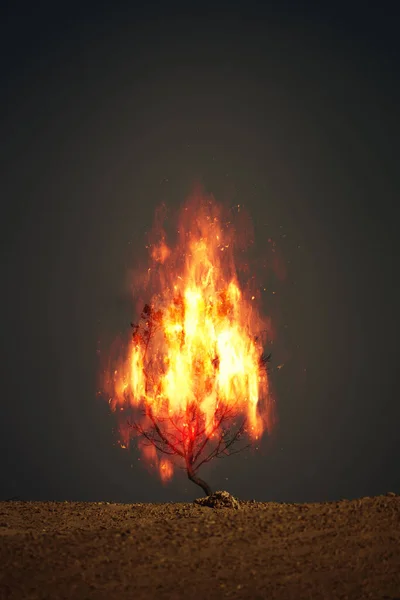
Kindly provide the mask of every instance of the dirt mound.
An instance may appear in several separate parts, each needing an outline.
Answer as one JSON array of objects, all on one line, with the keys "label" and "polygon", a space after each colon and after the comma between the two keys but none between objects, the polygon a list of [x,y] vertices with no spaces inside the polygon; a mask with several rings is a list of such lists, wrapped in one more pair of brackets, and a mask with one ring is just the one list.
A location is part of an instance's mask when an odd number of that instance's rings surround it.
[{"label": "dirt mound", "polygon": [[239,509],[240,507],[239,501],[226,491],[217,491],[209,496],[201,498],[194,500],[194,503],[202,506],[206,506],[212,508],[220,509],[225,508],[230,508]]}]

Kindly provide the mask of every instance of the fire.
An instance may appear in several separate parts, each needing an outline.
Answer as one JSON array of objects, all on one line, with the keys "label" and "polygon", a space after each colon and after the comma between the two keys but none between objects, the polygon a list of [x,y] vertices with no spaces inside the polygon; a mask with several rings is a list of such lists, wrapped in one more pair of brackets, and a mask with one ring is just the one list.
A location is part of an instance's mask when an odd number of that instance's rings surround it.
[{"label": "fire", "polygon": [[164,458],[160,460],[159,466],[159,470],[162,481],[165,482],[169,481],[172,478],[173,474],[173,467],[172,462]]},{"label": "fire", "polygon": [[[272,425],[271,406],[267,371],[260,368],[260,359],[266,339],[259,332],[269,333],[268,320],[262,318],[258,309],[259,297],[252,278],[249,285],[240,285],[235,257],[239,249],[236,229],[232,221],[222,218],[222,210],[213,199],[197,192],[183,208],[178,228],[178,241],[174,247],[167,246],[165,232],[158,231],[159,241],[149,244],[150,264],[147,273],[148,302],[142,312],[140,326],[136,326],[126,354],[112,368],[107,380],[110,403],[113,410],[129,407],[138,415],[141,409],[142,432],[148,422],[162,424],[162,432],[184,452],[200,436],[211,442],[221,431],[220,415],[245,416],[247,420],[246,432],[252,439],[258,439],[265,429],[270,429]],[[140,447],[145,457],[156,463],[162,480],[167,482],[173,475],[175,458],[158,460],[154,445],[149,446],[141,443]],[[124,445],[129,436],[124,427]]]}]

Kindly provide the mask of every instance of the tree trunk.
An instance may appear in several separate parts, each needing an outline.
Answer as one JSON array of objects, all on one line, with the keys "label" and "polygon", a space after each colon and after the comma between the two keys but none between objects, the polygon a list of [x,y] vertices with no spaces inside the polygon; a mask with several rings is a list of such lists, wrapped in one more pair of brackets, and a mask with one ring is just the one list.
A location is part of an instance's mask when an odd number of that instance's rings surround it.
[{"label": "tree trunk", "polygon": [[192,482],[196,484],[202,488],[206,496],[208,496],[212,495],[212,491],[208,484],[203,480],[195,475],[195,474],[192,469],[188,466],[187,467],[187,473],[188,477]]}]

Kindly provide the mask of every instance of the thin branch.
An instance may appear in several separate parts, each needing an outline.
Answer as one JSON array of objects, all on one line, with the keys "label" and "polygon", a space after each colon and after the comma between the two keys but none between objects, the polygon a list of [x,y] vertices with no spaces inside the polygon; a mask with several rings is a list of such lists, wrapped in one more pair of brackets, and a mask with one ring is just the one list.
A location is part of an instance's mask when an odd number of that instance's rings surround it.
[{"label": "thin branch", "polygon": [[144,437],[147,441],[163,454],[172,455],[170,456],[177,454],[173,451],[169,451],[159,446],[159,442],[152,437],[148,432],[141,428],[137,427],[138,428],[135,427],[139,434]]},{"label": "thin branch", "polygon": [[225,450],[229,448],[235,441],[237,441],[244,431],[244,428],[246,423],[246,419],[244,419],[242,423],[236,432],[231,439],[226,445],[225,443]]},{"label": "thin branch", "polygon": [[216,457],[221,457],[224,455],[230,455],[238,452],[242,450],[238,450],[237,452],[232,452],[226,453],[227,449],[233,445],[233,443],[237,441],[242,433],[246,422],[246,420],[244,420],[229,442],[225,444],[223,449],[221,452],[221,446],[224,440],[222,435],[219,439],[216,448],[211,451],[209,455],[202,460],[195,468],[197,471],[201,465],[211,460]]},{"label": "thin branch", "polygon": [[167,446],[177,454],[183,458],[185,454],[181,451],[173,444],[168,439],[163,433],[160,429],[151,411],[151,409],[149,409],[148,414],[159,436]]},{"label": "thin branch", "polygon": [[[229,414],[233,412],[234,406],[232,407],[224,407],[224,410],[222,411],[218,421],[210,433],[206,438],[197,451],[194,456],[193,463],[194,464],[204,450],[207,445],[211,439],[213,434],[218,431],[218,430],[224,421],[228,420],[234,416]],[[206,430],[204,428],[201,433],[198,434],[199,439],[203,435],[204,435]]]},{"label": "thin branch", "polygon": [[229,453],[225,454],[224,452],[219,454],[214,457],[217,458],[224,458],[227,456],[231,456],[235,454],[237,454],[251,448],[251,444],[246,444],[246,445],[242,447],[237,449],[238,450],[230,451]]},{"label": "thin branch", "polygon": [[[220,419],[216,425],[214,427],[208,436],[207,435],[204,441],[200,446],[200,447],[193,457],[193,464],[194,464],[206,446],[209,442],[213,434],[217,431],[221,424],[224,418],[223,414]],[[203,431],[205,432],[205,428]]]}]

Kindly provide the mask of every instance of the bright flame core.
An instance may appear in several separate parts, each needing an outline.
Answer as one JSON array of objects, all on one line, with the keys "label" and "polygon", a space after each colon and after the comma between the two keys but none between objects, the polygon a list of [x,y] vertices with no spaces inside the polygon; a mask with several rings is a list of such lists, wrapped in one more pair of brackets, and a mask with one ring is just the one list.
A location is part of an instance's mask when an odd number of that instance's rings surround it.
[{"label": "bright flame core", "polygon": [[[215,439],[221,431],[220,414],[233,419],[240,415],[247,417],[246,433],[254,440],[273,425],[267,372],[259,366],[265,340],[261,334],[269,331],[268,320],[262,319],[257,308],[258,295],[254,288],[254,278],[250,278],[250,284],[241,289],[234,260],[238,245],[237,233],[231,221],[221,221],[221,210],[210,197],[204,197],[199,191],[184,207],[178,230],[178,242],[174,250],[166,245],[164,232],[159,229],[157,243],[150,244],[151,265],[147,273],[146,287],[150,289],[151,300],[142,313],[141,328],[136,328],[125,357],[113,366],[107,380],[112,410],[128,406],[143,410],[142,422],[158,422],[166,435],[182,448],[184,454],[197,437]],[[165,481],[173,476],[173,461],[163,457],[158,461],[154,447],[142,447],[144,456],[157,463],[161,478]],[[122,425],[123,442],[126,446],[132,431]]]}]

